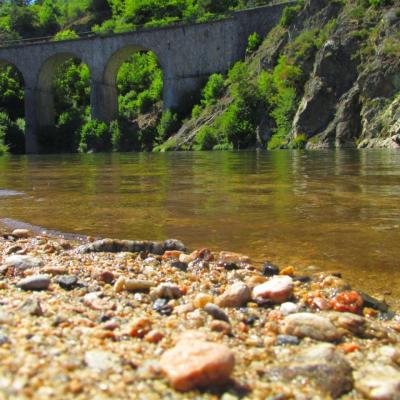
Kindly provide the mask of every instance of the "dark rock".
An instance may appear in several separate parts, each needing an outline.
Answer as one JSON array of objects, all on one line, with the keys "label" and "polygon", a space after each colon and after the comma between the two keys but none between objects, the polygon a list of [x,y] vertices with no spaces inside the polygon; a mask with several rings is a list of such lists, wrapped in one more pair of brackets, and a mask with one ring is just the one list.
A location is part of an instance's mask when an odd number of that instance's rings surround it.
[{"label": "dark rock", "polygon": [[263,264],[262,270],[262,274],[265,276],[269,276],[278,275],[280,271],[278,267],[271,263],[267,262]]},{"label": "dark rock", "polygon": [[228,316],[221,308],[214,304],[210,303],[209,303],[202,309],[210,315],[215,319],[217,320],[221,320],[229,323],[229,318]]},{"label": "dark rock", "polygon": [[58,317],[57,315],[53,321],[52,325],[56,327],[63,323],[67,322],[69,320],[66,317],[58,315]]},{"label": "dark rock", "polygon": [[47,290],[49,286],[51,281],[49,276],[44,274],[40,274],[36,275],[33,275],[21,280],[16,286],[24,290],[35,290],[33,291]]},{"label": "dark rock", "polygon": [[298,345],[300,344],[300,340],[295,336],[287,335],[279,335],[278,334],[276,343],[279,345]]},{"label": "dark rock", "polygon": [[180,270],[186,272],[188,268],[188,264],[180,261],[172,261],[170,265],[175,268]]},{"label": "dark rock", "polygon": [[6,344],[10,343],[10,339],[2,332],[0,332],[0,346]]},{"label": "dark rock", "polygon": [[78,280],[77,276],[73,275],[63,275],[59,277],[58,277],[56,281],[59,285],[62,288],[66,290],[71,290],[78,286]]},{"label": "dark rock", "polygon": [[225,269],[229,271],[231,270],[235,270],[239,269],[239,266],[235,263],[223,263],[222,265],[224,268]]},{"label": "dark rock", "polygon": [[76,251],[79,253],[104,252],[113,252],[111,253],[124,252],[140,253],[142,252],[161,255],[166,251],[173,250],[177,250],[185,252],[186,248],[183,243],[175,239],[169,239],[163,242],[143,241],[136,241],[112,239],[103,239],[78,247]]},{"label": "dark rock", "polygon": [[104,314],[100,316],[99,321],[101,323],[107,322],[108,321],[112,319],[112,317],[108,315]]},{"label": "dark rock", "polygon": [[176,250],[184,252],[187,250],[184,244],[180,241],[176,239],[168,239],[163,242],[163,245],[164,251]]},{"label": "dark rock", "polygon": [[244,318],[243,321],[246,325],[253,326],[256,321],[258,320],[258,317],[256,316],[251,315],[249,316]]},{"label": "dark rock", "polygon": [[380,319],[384,321],[388,321],[393,319],[394,317],[395,319],[396,313],[392,311],[387,311],[389,312],[384,313],[379,316],[379,320]]},{"label": "dark rock", "polygon": [[311,278],[308,276],[295,276],[294,275],[293,280],[296,281],[303,283],[307,283],[311,281]]},{"label": "dark rock", "polygon": [[167,316],[172,314],[173,308],[169,303],[168,305],[168,300],[166,299],[157,299],[153,304],[153,310],[157,311],[159,314],[163,315],[167,315]]},{"label": "dark rock", "polygon": [[386,313],[389,309],[388,305],[384,302],[380,301],[373,297],[363,292],[359,292],[364,302],[364,306],[375,309],[384,313]]}]

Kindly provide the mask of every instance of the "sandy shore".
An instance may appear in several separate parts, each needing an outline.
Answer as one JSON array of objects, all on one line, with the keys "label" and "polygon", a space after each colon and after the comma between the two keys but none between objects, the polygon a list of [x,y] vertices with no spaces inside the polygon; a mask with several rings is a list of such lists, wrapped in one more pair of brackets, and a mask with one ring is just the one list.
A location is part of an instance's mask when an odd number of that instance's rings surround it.
[{"label": "sandy shore", "polygon": [[298,276],[295,266],[276,269],[274,265],[254,266],[246,255],[224,252],[213,253],[205,249],[189,251],[178,241],[160,243],[119,241],[79,242],[33,235],[29,231],[19,230],[13,235],[3,230],[0,237],[1,293],[0,322],[0,399],[184,399],[195,398],[232,400],[241,398],[248,399],[400,399],[400,317],[388,309],[386,305],[353,289],[339,276],[320,273],[312,276]]}]

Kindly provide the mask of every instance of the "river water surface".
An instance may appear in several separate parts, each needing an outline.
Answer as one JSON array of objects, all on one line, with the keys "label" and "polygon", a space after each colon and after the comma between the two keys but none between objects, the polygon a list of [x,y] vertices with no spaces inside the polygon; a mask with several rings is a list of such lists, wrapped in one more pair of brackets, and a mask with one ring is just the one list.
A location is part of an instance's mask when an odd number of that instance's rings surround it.
[{"label": "river water surface", "polygon": [[306,271],[315,269],[340,271],[355,286],[374,294],[388,292],[387,300],[398,309],[400,302],[400,152],[385,150],[365,150],[361,151],[309,152],[292,151],[259,152],[202,152],[194,153],[61,155],[47,156],[14,156],[0,157],[0,218],[10,218],[61,231],[104,237],[161,240],[172,237],[181,239],[189,248],[208,247],[247,253],[257,262],[270,260],[281,265],[294,265]]}]

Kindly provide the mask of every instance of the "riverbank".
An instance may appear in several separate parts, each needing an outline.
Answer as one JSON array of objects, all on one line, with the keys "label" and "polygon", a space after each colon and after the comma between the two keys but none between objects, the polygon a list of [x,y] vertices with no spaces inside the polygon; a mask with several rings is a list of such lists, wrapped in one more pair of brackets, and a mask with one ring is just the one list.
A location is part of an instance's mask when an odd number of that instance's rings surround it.
[{"label": "riverbank", "polygon": [[12,235],[3,231],[0,238],[2,307],[0,311],[1,327],[1,372],[0,393],[6,398],[60,398],[67,399],[108,398],[129,399],[188,398],[223,399],[350,398],[392,399],[400,396],[400,319],[383,304],[350,288],[340,276],[321,273],[307,277],[298,275],[295,267],[278,271],[272,264],[254,265],[248,257],[229,252],[187,251],[179,241],[166,241],[161,243],[106,240],[86,243],[31,235],[29,231],[19,230]]}]

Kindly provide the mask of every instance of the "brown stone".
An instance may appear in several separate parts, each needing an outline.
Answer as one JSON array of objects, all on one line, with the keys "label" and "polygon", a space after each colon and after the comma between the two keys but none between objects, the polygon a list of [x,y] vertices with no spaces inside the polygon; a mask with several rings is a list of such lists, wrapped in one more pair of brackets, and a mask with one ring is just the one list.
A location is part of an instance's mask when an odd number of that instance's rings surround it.
[{"label": "brown stone", "polygon": [[343,336],[343,332],[335,327],[329,319],[322,316],[311,313],[307,313],[298,313],[292,314],[286,317],[283,324],[282,330],[284,334],[296,336],[300,338],[307,337],[322,341],[334,341],[339,339]]},{"label": "brown stone", "polygon": [[248,286],[241,282],[238,282],[229,287],[222,295],[217,298],[217,304],[221,307],[241,307],[246,305],[251,298],[251,292]]},{"label": "brown stone", "polygon": [[181,391],[186,391],[197,388],[211,387],[221,385],[227,382],[233,369],[235,360],[232,351],[224,345],[209,342],[200,340],[184,340],[177,343],[175,347],[165,352],[161,358],[160,363],[162,371],[167,377],[174,389]]}]

